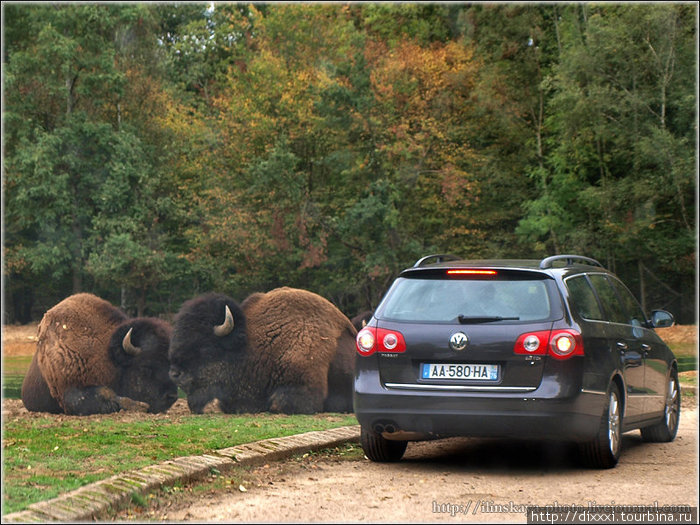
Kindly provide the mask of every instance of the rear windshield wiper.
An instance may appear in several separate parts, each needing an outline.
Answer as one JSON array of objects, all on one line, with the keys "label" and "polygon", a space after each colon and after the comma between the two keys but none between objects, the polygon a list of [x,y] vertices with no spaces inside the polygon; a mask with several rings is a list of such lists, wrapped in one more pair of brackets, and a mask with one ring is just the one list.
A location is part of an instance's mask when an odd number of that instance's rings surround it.
[{"label": "rear windshield wiper", "polygon": [[462,324],[474,324],[494,322],[500,321],[513,320],[519,320],[519,317],[488,316],[470,316],[458,315],[458,321]]}]

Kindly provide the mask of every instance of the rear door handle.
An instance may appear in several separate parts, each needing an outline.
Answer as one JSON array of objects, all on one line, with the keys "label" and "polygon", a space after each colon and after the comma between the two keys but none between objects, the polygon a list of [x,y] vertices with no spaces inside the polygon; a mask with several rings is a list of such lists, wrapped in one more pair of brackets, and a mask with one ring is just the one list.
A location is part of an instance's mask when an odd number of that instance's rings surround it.
[{"label": "rear door handle", "polygon": [[616,344],[618,348],[619,349],[624,352],[628,350],[628,345],[626,342],[622,341],[618,341]]},{"label": "rear door handle", "polygon": [[643,343],[642,342],[641,347],[645,355],[649,353],[651,350],[651,346],[648,344]]}]

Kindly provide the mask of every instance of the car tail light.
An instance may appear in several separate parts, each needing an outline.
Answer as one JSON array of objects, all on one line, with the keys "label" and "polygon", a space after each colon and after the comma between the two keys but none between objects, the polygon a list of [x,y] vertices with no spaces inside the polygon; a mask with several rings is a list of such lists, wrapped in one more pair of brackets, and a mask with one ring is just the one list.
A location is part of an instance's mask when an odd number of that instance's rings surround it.
[{"label": "car tail light", "polygon": [[356,348],[359,354],[367,357],[375,352],[381,352],[398,353],[405,352],[406,348],[405,340],[400,332],[396,331],[373,327],[365,327],[357,333],[356,342]]},{"label": "car tail light", "polygon": [[520,335],[515,345],[514,353],[528,355],[546,355],[551,331],[549,330],[545,331],[530,332]]},{"label": "car tail light", "polygon": [[374,349],[376,338],[373,330],[369,328],[364,328],[357,334],[356,341],[356,347],[358,352],[362,355],[369,355],[374,352],[375,348]]},{"label": "car tail light", "polygon": [[450,276],[492,276],[498,273],[494,270],[490,270],[468,269],[455,269],[453,270],[447,270],[446,274]]},{"label": "car tail light", "polygon": [[566,359],[575,355],[584,355],[583,342],[580,333],[574,330],[553,330],[530,332],[520,335],[516,342],[514,349],[514,354],[525,355],[549,355],[557,359]]},{"label": "car tail light", "polygon": [[558,359],[564,359],[576,355],[583,355],[583,343],[581,335],[577,331],[571,330],[564,330],[560,331],[553,331],[550,341],[550,355]]}]

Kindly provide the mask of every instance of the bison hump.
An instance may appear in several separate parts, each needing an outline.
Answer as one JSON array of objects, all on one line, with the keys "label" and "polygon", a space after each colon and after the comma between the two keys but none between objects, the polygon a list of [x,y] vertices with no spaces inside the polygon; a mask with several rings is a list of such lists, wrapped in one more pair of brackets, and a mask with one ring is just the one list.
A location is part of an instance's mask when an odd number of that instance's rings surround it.
[{"label": "bison hump", "polygon": [[248,322],[248,332],[252,349],[266,348],[265,352],[272,360],[286,354],[294,362],[301,362],[312,359],[327,363],[332,359],[339,338],[345,332],[354,330],[348,318],[328,300],[310,291],[286,287],[281,287],[264,294],[255,294],[244,302],[246,315]]}]

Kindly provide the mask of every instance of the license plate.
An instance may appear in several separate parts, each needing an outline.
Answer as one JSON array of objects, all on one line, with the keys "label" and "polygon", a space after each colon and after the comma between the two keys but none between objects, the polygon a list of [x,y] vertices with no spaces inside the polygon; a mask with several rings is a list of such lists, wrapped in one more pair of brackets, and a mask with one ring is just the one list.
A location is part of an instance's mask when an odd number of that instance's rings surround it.
[{"label": "license plate", "polygon": [[499,365],[483,364],[444,364],[423,363],[421,366],[421,378],[431,380],[468,380],[491,381],[498,381],[499,369]]}]

